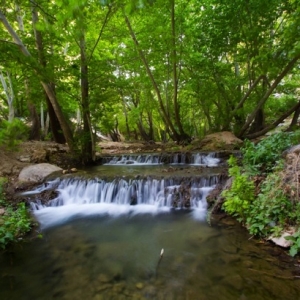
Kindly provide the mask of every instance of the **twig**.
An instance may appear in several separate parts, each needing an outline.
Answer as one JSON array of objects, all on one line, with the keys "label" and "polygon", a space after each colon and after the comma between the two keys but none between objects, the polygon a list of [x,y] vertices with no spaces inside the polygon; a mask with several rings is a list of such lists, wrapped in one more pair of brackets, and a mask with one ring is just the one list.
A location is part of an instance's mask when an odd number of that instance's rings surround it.
[{"label": "twig", "polygon": [[164,251],[164,249],[162,249],[160,253],[160,255],[156,268],[156,279],[158,275],[158,269],[161,261],[163,257]]}]

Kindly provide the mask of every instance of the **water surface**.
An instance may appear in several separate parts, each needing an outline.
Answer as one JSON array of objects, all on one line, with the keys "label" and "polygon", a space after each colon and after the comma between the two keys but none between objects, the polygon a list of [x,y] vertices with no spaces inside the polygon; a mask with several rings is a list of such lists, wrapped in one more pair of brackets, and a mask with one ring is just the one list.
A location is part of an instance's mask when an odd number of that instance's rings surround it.
[{"label": "water surface", "polygon": [[[254,240],[250,240],[246,231],[238,226],[210,226],[204,221],[196,221],[189,211],[174,211],[155,215],[147,214],[123,215],[118,217],[102,216],[75,219],[62,225],[45,230],[43,239],[15,246],[13,250],[2,255],[0,262],[1,267],[0,300],[25,299],[142,299],[256,299],[299,299],[300,291],[299,280],[293,276],[293,262],[289,257],[279,258],[282,253],[271,247],[263,245]],[[163,248],[165,252],[160,260],[160,253]]]}]

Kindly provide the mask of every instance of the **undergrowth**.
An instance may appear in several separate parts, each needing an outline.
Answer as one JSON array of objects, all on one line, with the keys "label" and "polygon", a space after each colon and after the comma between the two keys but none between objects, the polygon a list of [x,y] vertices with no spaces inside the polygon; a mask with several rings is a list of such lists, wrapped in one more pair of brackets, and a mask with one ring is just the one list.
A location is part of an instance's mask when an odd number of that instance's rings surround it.
[{"label": "undergrowth", "polygon": [[29,131],[28,127],[20,120],[16,118],[11,122],[4,120],[0,121],[0,145],[2,145],[6,147],[10,150],[15,150],[19,147],[18,146],[22,140],[27,139]]},{"label": "undergrowth", "polygon": [[[246,141],[242,150],[243,156],[242,162],[239,165],[236,158],[232,157],[228,160],[229,166],[229,174],[232,179],[232,184],[230,189],[223,191],[222,195],[225,199],[223,206],[224,210],[229,214],[237,218],[240,222],[244,224],[251,234],[265,238],[272,236],[278,236],[282,234],[284,230],[291,227],[295,228],[295,234],[287,238],[292,241],[290,251],[290,255],[295,256],[300,250],[300,203],[297,197],[291,197],[290,187],[285,180],[284,165],[282,157],[282,152],[291,146],[299,143],[300,135],[300,131],[290,133],[281,133],[275,134],[267,138],[256,144]],[[255,185],[255,178],[261,175],[264,179],[259,186]]]},{"label": "undergrowth", "polygon": [[4,198],[3,191],[3,186],[6,180],[0,177],[0,207],[6,211],[0,218],[0,247],[3,249],[10,243],[18,241],[25,234],[31,229],[31,219],[26,208],[25,203],[19,203],[16,208],[6,202]]}]

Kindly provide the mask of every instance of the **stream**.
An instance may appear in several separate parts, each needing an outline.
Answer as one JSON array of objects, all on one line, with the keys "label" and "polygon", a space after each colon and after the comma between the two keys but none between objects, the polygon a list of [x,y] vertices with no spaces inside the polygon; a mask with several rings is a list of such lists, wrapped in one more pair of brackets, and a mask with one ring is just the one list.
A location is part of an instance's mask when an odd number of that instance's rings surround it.
[{"label": "stream", "polygon": [[[20,243],[0,254],[0,300],[89,299],[95,300],[124,299],[206,299],[230,300],[237,299],[300,299],[300,270],[298,262],[287,255],[283,250],[250,237],[246,230],[230,218],[215,217],[209,225],[207,221],[207,207],[206,198],[209,193],[222,179],[218,165],[223,162],[214,155],[195,154],[199,163],[180,161],[162,163],[158,157],[139,158],[134,156],[115,157],[101,165],[84,171],[80,176],[64,176],[60,178],[52,178],[32,191],[27,193],[28,197],[36,196],[48,190],[57,190],[57,197],[45,205],[42,201],[31,202],[32,213],[38,222],[43,238]],[[172,167],[172,174],[167,172]]]}]

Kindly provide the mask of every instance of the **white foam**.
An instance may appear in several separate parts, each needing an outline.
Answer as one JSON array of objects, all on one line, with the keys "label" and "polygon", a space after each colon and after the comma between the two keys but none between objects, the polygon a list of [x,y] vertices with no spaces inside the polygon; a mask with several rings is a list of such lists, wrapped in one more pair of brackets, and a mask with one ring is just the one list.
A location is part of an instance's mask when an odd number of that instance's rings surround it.
[{"label": "white foam", "polygon": [[45,207],[40,210],[34,210],[33,213],[40,224],[41,228],[43,229],[57,225],[67,222],[72,219],[77,218],[91,216],[103,216],[118,217],[124,215],[129,215],[150,214],[154,215],[170,211],[170,207],[161,207],[157,205],[142,204],[138,205],[123,205],[111,203],[96,203],[92,204],[72,204],[60,206],[52,207]]}]

